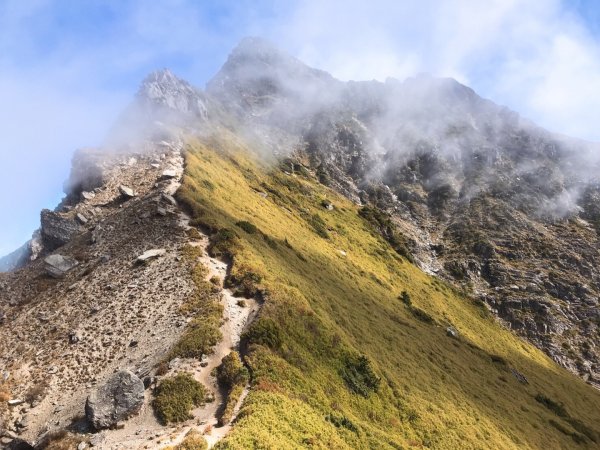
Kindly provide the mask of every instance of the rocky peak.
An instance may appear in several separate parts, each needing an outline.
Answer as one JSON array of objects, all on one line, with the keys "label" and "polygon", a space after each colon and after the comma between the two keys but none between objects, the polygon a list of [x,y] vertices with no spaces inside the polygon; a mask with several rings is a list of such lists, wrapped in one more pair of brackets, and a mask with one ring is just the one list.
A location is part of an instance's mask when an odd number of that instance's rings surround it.
[{"label": "rocky peak", "polygon": [[330,94],[339,90],[344,85],[326,72],[309,67],[294,57],[278,49],[266,40],[257,38],[246,38],[232,51],[223,67],[207,85],[207,92],[239,114],[263,115],[267,112],[272,112],[279,105],[299,104],[308,103],[312,105],[322,103],[324,94]]},{"label": "rocky peak", "polygon": [[187,82],[179,78],[167,69],[163,69],[150,73],[142,83],[137,95],[137,99],[148,106],[163,108],[186,114],[191,114],[196,117],[207,118],[207,111],[206,102],[203,93],[193,87]]}]

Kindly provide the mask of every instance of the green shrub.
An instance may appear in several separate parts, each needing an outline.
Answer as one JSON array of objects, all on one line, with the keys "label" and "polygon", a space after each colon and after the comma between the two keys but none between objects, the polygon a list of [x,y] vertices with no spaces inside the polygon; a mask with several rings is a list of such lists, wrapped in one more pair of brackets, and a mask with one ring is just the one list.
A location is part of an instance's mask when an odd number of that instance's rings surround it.
[{"label": "green shrub", "polygon": [[192,320],[187,326],[180,340],[176,343],[171,352],[171,357],[196,358],[200,358],[204,355],[210,355],[213,351],[213,347],[222,339],[222,333],[213,321],[201,316]]},{"label": "green shrub", "polygon": [[259,286],[263,279],[262,275],[258,273],[250,267],[245,265],[241,265],[235,269],[227,279],[226,286],[232,288],[236,291],[235,296],[240,297],[242,296],[247,298],[251,298],[255,296],[259,293]]},{"label": "green shrub", "polygon": [[415,307],[411,307],[410,310],[414,317],[421,321],[430,324],[436,323],[433,317],[422,309]]},{"label": "green shrub", "polygon": [[505,358],[499,355],[491,354],[490,357],[491,361],[498,364],[502,366],[508,366],[508,364]]},{"label": "green shrub", "polygon": [[321,237],[327,239],[329,238],[329,235],[325,221],[317,214],[312,214],[314,215],[310,216],[309,223],[315,232]]},{"label": "green shrub", "polygon": [[373,371],[371,363],[367,357],[363,355],[359,356],[353,355],[348,355],[345,360],[344,366],[341,371],[341,375],[350,390],[357,394],[367,397],[372,392],[376,392],[380,384],[380,379]]},{"label": "green shrub", "polygon": [[184,439],[181,443],[176,446],[174,450],[208,450],[208,445],[206,441],[202,435],[198,432],[194,430],[190,430],[186,435]]},{"label": "green shrub", "polygon": [[558,403],[546,396],[542,394],[537,394],[534,399],[540,403],[560,417],[567,417],[569,416],[563,404],[562,403]]},{"label": "green shrub", "polygon": [[234,231],[226,228],[222,228],[215,233],[211,238],[211,243],[209,250],[212,256],[217,257],[232,257],[236,252],[238,245],[238,236]]},{"label": "green shrub", "polygon": [[551,426],[552,426],[562,433],[566,435],[571,437],[576,443],[581,444],[585,444],[586,440],[584,436],[574,431],[572,431],[560,423],[550,418],[549,422]]},{"label": "green shrub", "polygon": [[223,386],[229,389],[236,385],[245,385],[248,381],[249,377],[248,370],[244,366],[237,351],[232,351],[231,353],[223,358],[221,363],[217,369],[217,381]]},{"label": "green shrub", "polygon": [[355,433],[358,433],[358,429],[354,423],[344,415],[333,412],[325,416],[326,420],[331,423],[337,428],[345,428]]},{"label": "green shrub", "polygon": [[378,208],[371,206],[365,206],[359,210],[359,215],[369,223],[383,237],[398,254],[414,264],[414,259],[411,252],[408,247],[408,241],[402,234],[397,231],[395,224],[391,221],[391,216]]},{"label": "green shrub", "polygon": [[236,223],[236,227],[237,226],[249,234],[255,234],[258,230],[258,229],[255,225],[250,222],[246,221],[239,221],[237,222]]},{"label": "green shrub", "polygon": [[406,306],[411,307],[412,305],[412,301],[409,293],[405,290],[403,292],[402,290],[400,297],[399,297]]},{"label": "green shrub", "polygon": [[190,411],[194,408],[205,404],[206,392],[205,387],[193,378],[191,374],[182,372],[170,378],[164,379],[155,390],[155,398],[153,402],[153,406],[160,421],[165,424],[182,422],[191,418]]},{"label": "green shrub", "polygon": [[254,322],[248,331],[243,334],[243,340],[250,344],[255,344],[264,345],[272,349],[276,350],[280,349],[282,342],[282,333],[278,326],[272,319],[265,318],[261,318]]}]

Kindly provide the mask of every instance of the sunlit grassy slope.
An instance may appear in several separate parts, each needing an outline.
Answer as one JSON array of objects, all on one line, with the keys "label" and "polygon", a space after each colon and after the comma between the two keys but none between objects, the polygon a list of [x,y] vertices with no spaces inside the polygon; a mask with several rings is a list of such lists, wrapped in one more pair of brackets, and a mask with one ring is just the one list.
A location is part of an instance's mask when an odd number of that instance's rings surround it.
[{"label": "sunlit grassy slope", "polygon": [[[197,225],[214,232],[214,252],[233,256],[232,283],[248,293],[263,292],[265,302],[259,318],[247,335],[246,361],[251,371],[253,388],[230,435],[217,446],[222,449],[259,448],[372,448],[376,449],[421,447],[458,449],[543,448],[599,448],[600,393],[552,363],[545,355],[498,325],[484,308],[401,258],[360,215],[357,206],[318,183],[308,172],[287,174],[273,165],[262,164],[239,138],[222,131],[207,139],[189,138],[186,174],[179,196],[189,207]],[[350,363],[365,354],[380,381],[378,389],[357,394],[348,378],[362,372]],[[436,320],[432,324],[415,316],[414,307],[423,310]],[[398,298],[402,291],[409,292],[413,308]],[[458,340],[447,335],[446,328],[451,325],[459,331]],[[526,376],[528,384],[519,383],[511,368]],[[335,206],[331,211],[322,206],[325,198]],[[258,230],[243,224],[235,225],[241,221],[251,222]]]}]

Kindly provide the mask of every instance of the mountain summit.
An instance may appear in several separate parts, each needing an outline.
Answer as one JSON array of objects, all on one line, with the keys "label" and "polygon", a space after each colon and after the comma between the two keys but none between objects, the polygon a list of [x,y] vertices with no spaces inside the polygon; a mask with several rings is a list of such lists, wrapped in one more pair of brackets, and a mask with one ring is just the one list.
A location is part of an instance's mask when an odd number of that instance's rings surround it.
[{"label": "mountain summit", "polygon": [[54,211],[42,210],[40,229],[30,243],[1,263],[14,270],[0,274],[0,439],[9,448],[300,448],[596,448],[600,440],[599,267],[600,195],[599,145],[550,133],[452,79],[420,76],[404,80],[343,82],[307,65],[260,39],[250,37],[239,44],[203,91],[165,70],[150,74],[117,122],[104,148],[77,150],[63,200]]}]

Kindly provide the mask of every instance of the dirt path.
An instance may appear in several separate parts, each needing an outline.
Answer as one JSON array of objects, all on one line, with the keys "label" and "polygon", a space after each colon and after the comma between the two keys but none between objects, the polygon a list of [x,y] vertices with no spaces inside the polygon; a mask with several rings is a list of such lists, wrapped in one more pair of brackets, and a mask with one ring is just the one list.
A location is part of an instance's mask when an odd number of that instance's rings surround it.
[{"label": "dirt path", "polygon": [[[218,412],[225,402],[224,394],[219,387],[216,378],[212,375],[213,371],[232,350],[238,350],[242,332],[255,317],[259,309],[258,303],[252,299],[242,299],[235,297],[229,289],[222,288],[221,297],[223,308],[223,322],[220,329],[224,338],[214,347],[214,353],[205,357],[200,361],[196,359],[175,359],[170,362],[168,376],[183,371],[191,373],[195,379],[203,384],[214,397],[214,401],[192,411],[193,418],[181,425],[174,427],[164,427],[156,420],[151,405],[151,392],[147,390],[145,403],[139,415],[128,420],[122,429],[102,432],[98,444],[95,448],[110,449],[163,448],[179,444],[190,430],[195,430],[203,434],[210,448],[227,435],[231,428],[231,423],[218,428]],[[227,275],[228,267],[226,263],[208,255],[209,236],[201,233],[199,238],[189,241],[189,244],[201,248],[203,256],[199,259],[208,269],[207,280],[217,276],[223,283]],[[174,195],[180,185],[183,172],[183,157],[177,159],[176,167],[177,175],[162,192],[168,195]],[[247,385],[234,410],[232,423],[250,389]],[[190,228],[190,218],[181,210],[179,224],[186,230]]]}]

